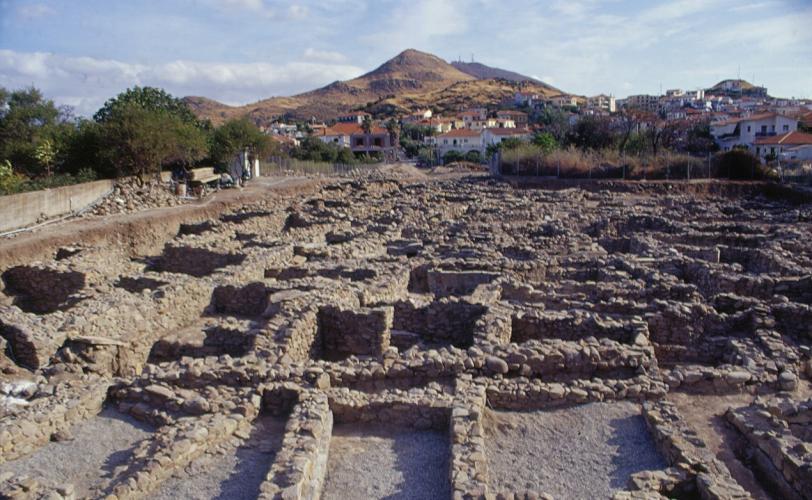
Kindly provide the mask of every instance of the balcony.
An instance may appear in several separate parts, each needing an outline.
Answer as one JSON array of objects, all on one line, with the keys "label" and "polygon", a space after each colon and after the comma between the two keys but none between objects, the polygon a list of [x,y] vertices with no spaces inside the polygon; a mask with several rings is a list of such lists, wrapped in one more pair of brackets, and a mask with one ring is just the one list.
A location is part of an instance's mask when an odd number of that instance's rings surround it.
[{"label": "balcony", "polygon": [[761,137],[769,137],[776,136],[777,134],[777,132],[773,131],[771,132],[756,132],[755,135],[756,138]]}]

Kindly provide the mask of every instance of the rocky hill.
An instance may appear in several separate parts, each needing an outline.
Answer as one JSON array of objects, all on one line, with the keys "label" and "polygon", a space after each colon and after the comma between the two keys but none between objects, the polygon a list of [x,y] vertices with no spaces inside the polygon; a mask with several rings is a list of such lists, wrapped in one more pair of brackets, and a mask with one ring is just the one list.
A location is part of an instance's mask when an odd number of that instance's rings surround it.
[{"label": "rocky hill", "polygon": [[374,70],[352,80],[335,82],[318,89],[289,97],[274,97],[243,106],[232,107],[208,98],[192,96],[183,98],[198,116],[219,123],[231,118],[247,116],[257,123],[267,123],[280,116],[304,119],[328,119],[353,110],[363,109],[382,115],[428,107],[442,112],[473,106],[494,106],[512,97],[516,90],[521,89],[545,95],[553,95],[561,93],[558,89],[516,73],[475,63],[448,63],[437,56],[410,49],[401,53]]},{"label": "rocky hill", "polygon": [[388,116],[420,109],[430,108],[439,114],[450,114],[467,108],[478,107],[492,108],[512,102],[517,91],[549,96],[560,94],[560,91],[549,86],[532,81],[516,82],[503,79],[491,79],[487,80],[472,80],[456,83],[447,87],[433,92],[423,93],[415,93],[386,96],[362,108],[363,110],[378,116]]},{"label": "rocky hill", "polygon": [[198,115],[216,122],[233,117],[247,115],[258,122],[268,121],[277,116],[287,114],[300,118],[314,117],[324,119],[361,107],[387,96],[394,96],[432,93],[460,82],[473,81],[474,77],[459,70],[436,56],[410,49],[403,52],[374,70],[355,79],[335,82],[319,89],[289,97],[274,97],[241,107],[231,107],[206,98],[187,96],[186,101]]},{"label": "rocky hill", "polygon": [[712,95],[728,95],[732,96],[747,95],[757,96],[759,95],[766,96],[767,92],[767,89],[763,87],[757,86],[745,80],[739,79],[729,79],[721,81],[712,87],[708,88],[705,92]]},{"label": "rocky hill", "polygon": [[461,71],[474,77],[479,80],[498,79],[502,79],[517,83],[526,82],[530,82],[560,93],[557,89],[537,79],[511,71],[493,67],[477,62],[470,62],[454,61],[450,64]]}]

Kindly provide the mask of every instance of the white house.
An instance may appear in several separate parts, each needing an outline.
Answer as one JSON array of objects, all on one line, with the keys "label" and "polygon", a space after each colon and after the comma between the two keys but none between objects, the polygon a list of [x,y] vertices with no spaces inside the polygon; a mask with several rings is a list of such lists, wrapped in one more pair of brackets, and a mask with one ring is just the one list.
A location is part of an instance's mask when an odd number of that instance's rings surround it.
[{"label": "white house", "polygon": [[786,134],[797,130],[797,120],[773,112],[769,112],[723,121],[711,123],[711,133],[722,151],[728,151],[737,146],[744,146],[751,149],[757,138],[769,137]]},{"label": "white house", "polygon": [[487,128],[483,130],[482,137],[482,142],[485,148],[490,145],[498,145],[503,141],[510,138],[522,139],[523,140],[530,137],[530,133],[527,129],[507,128]]},{"label": "white house", "polygon": [[793,160],[812,160],[812,134],[795,131],[784,134],[772,136],[765,136],[759,137],[755,140],[754,147],[756,155],[762,158],[769,156],[774,156],[780,159]]},{"label": "white house", "polygon": [[464,154],[473,151],[484,153],[482,137],[482,131],[469,129],[455,129],[436,137],[438,150],[441,157],[446,155],[448,152],[455,151]]},{"label": "white house", "polygon": [[326,128],[315,134],[322,142],[335,144],[341,147],[351,147],[351,135],[361,133],[364,131],[358,123],[341,122],[343,123],[337,123],[331,127]]},{"label": "white house", "polygon": [[587,108],[601,110],[606,111],[610,113],[614,113],[617,109],[615,96],[610,95],[601,94],[587,98]]}]

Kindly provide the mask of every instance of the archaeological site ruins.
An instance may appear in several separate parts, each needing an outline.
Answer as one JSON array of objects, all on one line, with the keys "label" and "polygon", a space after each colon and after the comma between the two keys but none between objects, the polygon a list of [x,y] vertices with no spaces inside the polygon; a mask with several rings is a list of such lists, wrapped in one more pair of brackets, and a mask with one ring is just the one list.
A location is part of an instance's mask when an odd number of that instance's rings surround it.
[{"label": "archaeological site ruins", "polygon": [[320,180],[308,188],[244,200],[218,211],[183,207],[151,219],[122,215],[118,223],[26,245],[25,236],[0,242],[0,498],[502,499],[747,499],[812,499],[812,204],[788,190],[757,183],[640,183],[602,182],[533,187],[472,174],[431,178],[356,178]]}]

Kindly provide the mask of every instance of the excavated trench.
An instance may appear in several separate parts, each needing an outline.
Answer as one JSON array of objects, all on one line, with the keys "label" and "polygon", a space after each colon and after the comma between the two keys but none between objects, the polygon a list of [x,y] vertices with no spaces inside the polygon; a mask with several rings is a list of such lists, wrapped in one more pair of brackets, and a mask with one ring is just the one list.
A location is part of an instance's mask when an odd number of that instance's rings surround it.
[{"label": "excavated trench", "polygon": [[[503,184],[472,179],[420,183],[355,181],[337,184],[305,199],[265,199],[230,212],[160,222],[106,254],[93,236],[76,248],[61,239],[45,264],[18,261],[3,271],[0,328],[5,359],[25,371],[4,370],[0,378],[2,457],[13,457],[0,467],[0,496],[14,489],[26,472],[38,478],[30,490],[44,494],[70,482],[79,496],[114,492],[121,497],[190,498],[282,496],[298,491],[321,493],[322,498],[447,498],[473,496],[591,498],[635,490],[641,496],[697,494],[704,480],[735,490],[731,473],[718,469],[678,412],[659,419],[651,415],[669,392],[720,397],[752,390],[769,400],[780,394],[801,406],[812,394],[803,390],[812,364],[812,335],[800,320],[812,317],[809,279],[812,256],[797,245],[811,236],[809,223],[788,223],[782,212],[791,206],[765,198],[753,203],[735,193],[756,188],[710,188],[698,199],[658,186],[594,190],[517,190]],[[796,425],[783,438],[809,441],[809,429]],[[102,414],[90,410],[102,400],[109,406]],[[663,479],[630,482],[631,476]]]}]

